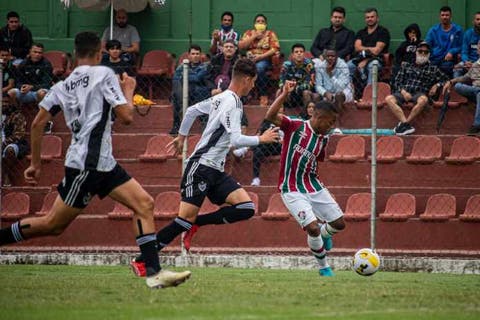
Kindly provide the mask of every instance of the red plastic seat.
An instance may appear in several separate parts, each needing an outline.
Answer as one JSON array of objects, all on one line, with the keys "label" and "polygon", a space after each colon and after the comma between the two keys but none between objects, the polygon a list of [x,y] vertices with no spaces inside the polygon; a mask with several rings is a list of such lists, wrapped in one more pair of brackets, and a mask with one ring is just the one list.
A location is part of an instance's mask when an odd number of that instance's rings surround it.
[{"label": "red plastic seat", "polygon": [[480,222],[480,194],[478,194],[470,197],[467,202],[464,212],[459,216],[459,220],[461,221],[468,222]]},{"label": "red plastic seat", "polygon": [[445,162],[451,164],[470,164],[480,159],[480,141],[477,137],[467,136],[463,136],[456,138],[453,142],[451,150],[450,155],[445,158]]},{"label": "red plastic seat", "polygon": [[5,220],[18,220],[28,215],[30,210],[30,199],[29,195],[23,192],[11,192],[2,196],[1,218]]},{"label": "red plastic seat", "polygon": [[56,191],[52,191],[48,193],[44,197],[41,209],[34,214],[42,216],[48,214],[53,206],[54,203],[58,195],[58,192]]},{"label": "red plastic seat", "polygon": [[329,157],[330,160],[336,162],[354,162],[361,159],[365,159],[365,141],[363,137],[355,135],[349,135],[341,138],[338,142],[336,148],[335,153]]},{"label": "red plastic seat", "polygon": [[450,194],[437,194],[430,196],[427,202],[426,208],[424,213],[420,215],[420,220],[424,221],[443,222],[455,217],[456,213],[456,200],[454,196]]},{"label": "red plastic seat", "polygon": [[355,193],[350,196],[347,201],[346,208],[344,215],[345,220],[350,221],[363,221],[368,220],[371,216],[371,193]]},{"label": "red plastic seat", "polygon": [[[402,138],[398,136],[382,136],[377,142],[377,163],[391,163],[395,162],[403,157],[404,151],[404,143]],[[370,161],[372,156],[369,156]]]},{"label": "red plastic seat", "polygon": [[48,51],[43,53],[43,57],[47,59],[52,65],[53,71],[52,70],[53,75],[58,76],[56,77],[61,77],[66,73],[68,61],[66,53],[61,51]]},{"label": "red plastic seat", "polygon": [[436,136],[428,135],[430,136],[422,136],[415,139],[412,150],[411,155],[406,157],[406,162],[414,164],[430,164],[437,160],[440,160],[442,156],[442,142],[440,138]]},{"label": "red plastic seat", "polygon": [[147,78],[149,93],[149,99],[153,99],[153,83],[152,78],[164,76],[168,78],[172,78],[174,71],[174,60],[169,52],[162,50],[153,50],[146,53],[143,57],[142,64],[138,70],[136,75]]},{"label": "red plastic seat", "polygon": [[216,211],[221,207],[219,206],[214,204],[207,198],[206,197],[199,211],[199,214],[204,214],[211,213]]},{"label": "red plastic seat", "polygon": [[272,194],[269,200],[268,206],[266,211],[261,213],[261,217],[266,220],[285,220],[289,219],[291,215],[288,210],[285,206],[281,197],[280,193],[274,193],[276,194]]},{"label": "red plastic seat", "polygon": [[167,220],[174,218],[178,215],[180,202],[181,200],[181,196],[179,192],[173,191],[167,191],[158,194],[155,198],[154,205],[154,218],[158,219]]},{"label": "red plastic seat", "polygon": [[[391,94],[391,89],[389,84],[382,82],[378,82],[377,95],[377,107],[379,108],[384,106],[386,97]],[[372,105],[372,86],[373,85],[369,84],[363,89],[362,100],[356,103],[357,108],[364,109],[371,109]]]},{"label": "red plastic seat", "polygon": [[147,143],[147,146],[144,154],[139,155],[139,159],[142,161],[166,161],[167,159],[174,158],[174,151],[167,152],[166,145],[174,139],[166,134],[162,134],[150,138]]},{"label": "red plastic seat", "polygon": [[120,203],[115,201],[114,210],[108,213],[108,217],[109,219],[122,220],[132,219],[134,214],[133,215],[133,211],[128,208]]},{"label": "red plastic seat", "polygon": [[386,212],[379,214],[380,220],[387,221],[405,221],[414,216],[416,211],[416,201],[415,197],[411,194],[407,193],[397,193],[392,195],[388,198],[385,209]]},{"label": "red plastic seat", "polygon": [[[44,135],[42,140],[41,153],[41,160],[44,161],[50,161],[56,158],[61,158],[62,154],[62,140],[60,137],[53,135]],[[31,160],[31,155],[28,155],[27,158]]]},{"label": "red plastic seat", "polygon": [[258,195],[254,192],[249,191],[247,192],[251,199],[254,204],[255,208],[255,215],[259,214],[258,213],[259,199]]},{"label": "red plastic seat", "polygon": [[[448,103],[448,107],[451,108],[457,108],[464,104],[468,104],[468,99],[458,93],[452,88],[450,92],[450,98]],[[443,104],[444,96],[445,95],[441,94],[438,100],[434,101],[433,106],[437,108],[441,108]]]}]

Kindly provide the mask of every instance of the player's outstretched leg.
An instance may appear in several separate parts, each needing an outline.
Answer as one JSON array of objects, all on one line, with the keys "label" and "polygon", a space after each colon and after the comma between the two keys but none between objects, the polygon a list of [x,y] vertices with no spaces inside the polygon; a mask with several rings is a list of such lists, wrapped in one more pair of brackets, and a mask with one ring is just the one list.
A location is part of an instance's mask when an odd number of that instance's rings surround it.
[{"label": "player's outstretched leg", "polygon": [[326,255],[327,255],[322,238],[321,236],[315,236],[307,235],[307,241],[311,251],[313,255],[319,264],[320,268],[319,269],[319,274],[322,276],[335,276],[331,268],[328,264]]}]

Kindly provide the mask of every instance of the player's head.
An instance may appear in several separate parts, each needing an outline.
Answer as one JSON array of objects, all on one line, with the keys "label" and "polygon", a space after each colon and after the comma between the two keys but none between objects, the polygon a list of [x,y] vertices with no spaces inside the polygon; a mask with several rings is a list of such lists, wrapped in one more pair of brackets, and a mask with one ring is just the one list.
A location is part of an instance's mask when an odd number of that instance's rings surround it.
[{"label": "player's head", "polygon": [[325,101],[320,102],[316,103],[313,109],[313,113],[309,121],[311,125],[315,132],[320,134],[324,134],[328,133],[335,123],[337,118],[338,112],[333,103]]},{"label": "player's head", "polygon": [[251,60],[247,58],[242,58],[237,60],[233,67],[232,80],[233,83],[238,86],[239,92],[236,93],[241,96],[246,96],[254,86],[257,78],[257,72],[255,63]]},{"label": "player's head", "polygon": [[85,31],[87,32],[81,32],[76,35],[75,40],[75,54],[77,59],[95,59],[96,63],[99,63],[101,59],[101,44],[100,39],[95,32]]}]

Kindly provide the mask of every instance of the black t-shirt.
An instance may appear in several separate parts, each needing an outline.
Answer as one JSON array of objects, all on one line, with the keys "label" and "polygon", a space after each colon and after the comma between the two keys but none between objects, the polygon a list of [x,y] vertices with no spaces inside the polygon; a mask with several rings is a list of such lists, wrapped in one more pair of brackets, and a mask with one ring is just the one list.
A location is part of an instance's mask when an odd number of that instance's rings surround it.
[{"label": "black t-shirt", "polygon": [[132,65],[128,62],[122,59],[121,58],[119,62],[112,62],[108,59],[104,59],[101,64],[105,66],[110,67],[115,73],[116,74],[123,74],[123,72],[126,72],[129,76],[133,76],[135,75],[133,71]]},{"label": "black t-shirt", "polygon": [[375,47],[377,42],[381,42],[385,43],[385,47],[383,48],[382,53],[387,53],[389,48],[390,40],[390,36],[389,31],[385,28],[379,25],[375,30],[375,31],[370,34],[369,35],[367,27],[357,32],[355,39],[356,40],[358,39],[362,41],[362,46],[369,47]]}]

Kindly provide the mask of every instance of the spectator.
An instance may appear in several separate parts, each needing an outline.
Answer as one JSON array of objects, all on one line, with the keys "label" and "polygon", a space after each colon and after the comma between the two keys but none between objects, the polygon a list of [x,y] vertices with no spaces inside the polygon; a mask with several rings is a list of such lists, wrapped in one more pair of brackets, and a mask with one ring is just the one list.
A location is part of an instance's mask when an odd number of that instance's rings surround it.
[{"label": "spectator", "polygon": [[[189,87],[188,85],[189,93],[188,104],[191,105],[210,97],[210,91],[206,84],[207,70],[207,65],[201,62],[201,47],[195,44],[192,44],[189,49],[189,53],[188,57],[189,61]],[[172,81],[172,93],[173,115],[173,125],[170,131],[170,135],[177,135],[181,120],[183,98],[183,65],[179,65],[175,71]],[[205,119],[201,121],[204,123]]]},{"label": "spectator", "polygon": [[419,43],[422,42],[421,37],[421,32],[418,24],[414,23],[409,25],[405,28],[404,33],[405,40],[399,46],[395,52],[395,63],[394,68],[393,75],[394,77],[402,65],[406,62],[411,63],[415,63],[416,57],[416,50]]},{"label": "spectator", "polygon": [[0,47],[0,62],[2,66],[3,70],[2,89],[2,98],[4,97],[8,97],[7,93],[10,89],[14,88],[15,83],[14,76],[14,69],[12,69],[12,63],[9,50],[5,47]]},{"label": "spectator", "polygon": [[[379,71],[383,64],[383,54],[388,52],[390,41],[390,35],[387,29],[379,25],[379,18],[377,8],[367,8],[364,12],[366,27],[357,32],[354,45],[355,51],[355,57],[347,63],[350,70],[350,75],[354,81],[356,97],[359,99],[363,91],[363,87],[367,84],[371,84],[372,80],[372,74],[371,70],[373,61],[376,60],[379,62]],[[359,76],[355,76],[356,69],[359,73]]]},{"label": "spectator", "polygon": [[[473,62],[467,73],[463,76],[454,78],[446,83],[444,87],[444,92],[450,90],[451,85],[454,85],[455,90],[460,94],[466,97],[470,100],[476,103],[476,108],[474,120],[473,124],[469,130],[467,134],[474,135],[480,135],[480,58]],[[480,40],[477,44],[477,53],[480,57]],[[471,82],[471,85],[467,84]]]},{"label": "spectator", "polygon": [[338,57],[336,51],[333,49],[327,49],[325,55],[325,60],[315,59],[315,69],[316,73],[315,80],[315,84],[316,92],[325,100],[334,103],[339,113],[343,110],[343,103],[353,101],[353,93],[347,64],[343,59]]},{"label": "spectator", "polygon": [[220,29],[216,29],[212,32],[212,36],[210,48],[210,53],[213,55],[220,54],[222,51],[222,47],[227,39],[233,40],[234,44],[238,46],[239,37],[238,32],[234,31],[233,26],[234,18],[233,13],[229,11],[225,11],[221,17],[221,25]]},{"label": "spectator", "polygon": [[18,13],[14,11],[7,12],[7,25],[0,29],[0,47],[7,47],[10,51],[11,56],[13,61],[13,65],[17,66],[25,59],[32,45],[32,35],[30,31],[27,27],[20,23],[20,18]]},{"label": "spectator", "polygon": [[[406,63],[400,70],[396,76],[394,82],[394,93],[386,97],[386,102],[391,111],[397,118],[400,121],[394,130],[397,135],[406,135],[415,132],[415,128],[411,124],[412,120],[422,111],[429,101],[429,99],[437,93],[439,88],[449,79],[436,65],[429,63],[430,47],[427,42],[422,42],[417,46],[416,57],[416,61],[414,64]],[[407,118],[400,106],[408,102],[412,102],[415,104]]]},{"label": "spectator", "polygon": [[461,27],[451,21],[452,12],[451,8],[447,6],[443,6],[440,10],[440,23],[430,28],[427,33],[425,41],[429,44],[432,49],[430,62],[439,67],[443,72],[452,77],[453,67],[455,63],[456,57],[461,52],[463,33]]},{"label": "spectator", "polygon": [[480,11],[475,13],[473,21],[473,27],[466,30],[463,37],[461,56],[461,62],[455,67],[454,72],[454,77],[459,77],[464,74],[470,69],[474,62],[479,59],[478,48],[478,44],[480,41]]},{"label": "spectator", "polygon": [[247,50],[247,57],[251,59],[256,63],[257,73],[257,79],[256,84],[260,97],[260,106],[268,106],[268,98],[267,93],[268,79],[267,72],[272,66],[272,57],[277,54],[279,54],[280,47],[278,38],[275,32],[267,29],[267,19],[265,15],[261,14],[256,14],[254,21],[254,29],[248,30],[244,33],[239,43],[239,48],[243,50]]},{"label": "spectator", "polygon": [[284,62],[280,76],[279,86],[280,88],[277,92],[277,96],[281,93],[283,85],[284,85],[286,80],[296,80],[296,87],[288,96],[284,106],[293,108],[301,106],[305,109],[309,102],[314,100],[319,101],[319,95],[313,92],[314,90],[315,76],[315,71],[312,60],[308,58],[305,58],[305,49],[304,45],[300,43],[295,43],[291,49],[291,58]]},{"label": "spectator", "polygon": [[106,49],[109,55],[108,59],[102,61],[101,65],[103,65],[112,68],[116,74],[122,74],[125,72],[130,76],[134,76],[132,65],[127,61],[121,58],[121,44],[118,40],[112,39],[114,40],[108,40],[106,44]]},{"label": "spectator", "polygon": [[128,17],[127,13],[124,9],[120,9],[115,12],[115,23],[113,27],[113,31],[112,38],[110,38],[110,27],[107,27],[104,31],[102,38],[102,49],[105,53],[103,59],[106,60],[108,59],[108,52],[106,52],[106,44],[108,40],[115,39],[120,40],[122,48],[121,58],[126,61],[134,65],[139,54],[140,48],[140,37],[137,28],[127,23],[128,21]]},{"label": "spectator", "polygon": [[334,47],[339,57],[345,60],[349,59],[354,49],[354,32],[351,30],[344,27],[346,12],[343,7],[336,7],[332,9],[330,21],[332,25],[328,28],[324,28],[319,31],[312,45],[310,50],[313,56],[322,59],[323,52],[328,48]]},{"label": "spectator", "polygon": [[6,104],[3,109],[6,116],[2,126],[2,131],[1,133],[3,137],[2,142],[2,173],[5,174],[2,180],[5,186],[11,185],[12,179],[12,173],[14,172],[16,163],[27,155],[29,151],[27,140],[25,139],[26,135],[26,125],[27,125],[25,116],[12,104]]},{"label": "spectator", "polygon": [[210,63],[207,67],[207,74],[205,80],[207,86],[212,96],[222,92],[229,87],[232,74],[233,66],[238,58],[237,51],[237,47],[233,39],[227,39],[223,44],[223,52],[216,55],[211,59]]}]

